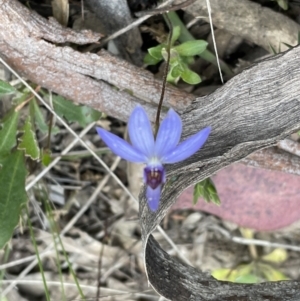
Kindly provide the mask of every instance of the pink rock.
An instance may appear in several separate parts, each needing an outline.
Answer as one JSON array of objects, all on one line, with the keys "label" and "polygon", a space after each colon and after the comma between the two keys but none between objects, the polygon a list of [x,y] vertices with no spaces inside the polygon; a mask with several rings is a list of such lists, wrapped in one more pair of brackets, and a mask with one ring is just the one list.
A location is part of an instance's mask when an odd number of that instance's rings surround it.
[{"label": "pink rock", "polygon": [[215,215],[225,220],[229,220],[241,226],[263,231],[267,231],[279,229],[290,225],[295,222],[300,220],[300,176],[289,174],[277,171],[273,171],[253,168],[238,163],[230,166],[220,171],[212,178],[217,188],[219,196],[221,200],[221,207],[210,203],[206,203],[202,198],[198,202],[194,207],[192,203],[193,197],[193,188],[191,187],[185,190],[179,197],[172,209],[182,209],[186,208],[204,211]]}]

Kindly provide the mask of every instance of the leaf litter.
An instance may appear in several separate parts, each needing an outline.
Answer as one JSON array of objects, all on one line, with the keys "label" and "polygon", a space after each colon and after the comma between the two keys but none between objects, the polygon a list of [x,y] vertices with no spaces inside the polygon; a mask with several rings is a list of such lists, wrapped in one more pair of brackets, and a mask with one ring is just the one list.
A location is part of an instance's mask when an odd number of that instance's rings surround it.
[{"label": "leaf litter", "polygon": [[[62,239],[63,244],[87,299],[95,300],[99,277],[101,289],[101,300],[159,300],[158,296],[148,287],[144,269],[137,211],[130,200],[113,180],[109,180],[96,200],[74,225]],[[181,251],[195,266],[205,271],[211,271],[223,268],[233,269],[241,263],[253,261],[247,246],[234,243],[223,235],[224,231],[232,236],[240,236],[239,227],[209,214],[190,209],[178,209],[169,213],[165,218],[162,224],[165,230]],[[53,207],[52,215],[59,228],[63,229],[85,203],[95,189],[96,184],[103,180],[106,171],[91,157],[80,158],[75,156],[70,159],[61,161],[40,181],[41,185],[35,189],[31,196],[42,209],[43,203],[49,199]],[[44,300],[44,290],[40,272],[35,268],[16,285],[19,290],[18,300]],[[55,251],[42,257],[45,274],[51,293],[51,300],[63,300],[58,269],[55,263]],[[24,232],[17,231],[11,242],[8,263],[33,256],[34,252],[28,232],[25,228]],[[38,219],[32,207],[29,207],[39,249],[41,254],[53,241],[47,223],[52,222],[45,218],[42,222]],[[298,229],[295,225],[293,230],[254,234],[257,239],[285,244],[299,245],[300,238]],[[122,160],[115,171],[122,182],[131,186],[137,196],[140,184],[140,167],[128,165]],[[66,285],[65,300],[81,300],[66,261],[59,248],[60,255],[59,259],[63,281]],[[279,265],[283,273],[292,279],[299,279],[299,253],[295,251],[288,251],[287,260]],[[53,154],[60,153],[73,138],[68,132],[60,128],[59,133],[51,138],[51,150]],[[25,261],[20,264],[6,268],[6,279],[2,282],[4,286],[19,275],[27,265]],[[95,149],[101,149],[104,145],[92,130],[83,138]],[[123,124],[114,119],[107,118],[110,128],[115,134],[124,135],[125,128]],[[176,256],[160,233],[155,233],[155,237],[165,250]],[[115,158],[107,149],[101,156],[110,167]],[[271,244],[266,247],[256,247],[260,256],[269,254],[273,249]],[[217,72],[206,65],[205,76],[212,78]],[[54,190],[60,192],[58,201],[48,193]],[[72,149],[78,154],[85,151],[80,145]],[[71,126],[77,133],[82,129],[77,123]],[[40,168],[34,167],[32,174],[38,173]],[[4,255],[2,251],[0,261],[4,263]]]}]

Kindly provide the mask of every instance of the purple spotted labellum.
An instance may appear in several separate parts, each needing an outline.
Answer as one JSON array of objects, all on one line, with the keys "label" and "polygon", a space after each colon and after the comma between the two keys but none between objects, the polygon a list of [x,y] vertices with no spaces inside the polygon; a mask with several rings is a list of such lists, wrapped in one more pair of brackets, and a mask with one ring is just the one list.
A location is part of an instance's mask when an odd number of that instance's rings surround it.
[{"label": "purple spotted labellum", "polygon": [[129,119],[128,125],[128,129],[131,145],[129,143],[115,135],[101,128],[97,127],[97,132],[110,149],[117,155],[126,160],[137,163],[145,163],[144,174],[144,181],[147,186],[146,193],[149,208],[153,211],[158,210],[162,184],[166,182],[165,170],[163,164],[170,164],[182,161],[194,154],[201,148],[209,136],[211,128],[207,127],[180,143],[179,142],[182,130],[182,123],[178,114],[172,109],[169,110],[166,116],[161,123],[155,140],[150,122],[146,113],[141,106],[137,106],[133,111]]}]

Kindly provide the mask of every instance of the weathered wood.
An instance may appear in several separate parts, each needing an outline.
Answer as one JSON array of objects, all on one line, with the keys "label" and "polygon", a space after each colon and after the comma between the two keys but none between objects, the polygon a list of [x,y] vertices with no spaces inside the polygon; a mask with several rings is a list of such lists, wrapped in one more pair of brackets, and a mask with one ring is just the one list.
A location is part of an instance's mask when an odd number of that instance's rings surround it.
[{"label": "weathered wood", "polygon": [[[13,67],[30,80],[37,83],[46,88],[76,102],[85,104],[122,120],[126,121],[134,107],[143,100],[150,116],[154,119],[156,113],[155,106],[158,102],[162,85],[160,81],[154,78],[153,74],[106,53],[102,50],[99,54],[81,53],[72,49],[71,47],[57,45],[53,44],[71,42],[77,44],[91,43],[100,39],[101,35],[86,31],[76,32],[62,26],[53,19],[49,21],[30,11],[15,0],[0,0],[0,53]],[[172,106],[179,112],[188,106],[196,97],[169,85],[166,91],[164,105],[168,107]]]},{"label": "weathered wood", "polygon": [[[171,87],[167,88],[165,106],[172,106],[180,112],[183,120],[183,137],[187,137],[207,125],[212,126],[212,133],[204,148],[186,161],[167,167],[167,174],[175,176],[175,180],[166,185],[163,192],[161,206],[156,214],[149,212],[145,199],[141,196],[140,205],[140,217],[145,250],[145,259],[147,272],[152,285],[160,294],[171,300],[260,301],[286,301],[299,300],[300,283],[295,281],[265,283],[258,285],[241,285],[216,281],[206,274],[181,264],[168,256],[157,244],[150,235],[183,189],[209,176],[218,170],[234,162],[241,160],[254,151],[274,145],[288,135],[300,128],[300,85],[300,48],[298,47],[257,64],[238,75],[213,94],[200,98],[192,102],[195,97]],[[95,41],[95,37],[91,32],[77,33],[63,29],[56,24],[51,27],[48,21],[36,16],[15,0],[0,0],[0,54],[17,70],[36,83],[73,100],[93,107],[123,120],[127,119],[133,107],[142,100],[153,121],[155,116],[155,105],[159,98],[161,83],[148,72],[140,69],[103,52],[99,54],[82,54],[70,48],[52,44],[70,41],[80,44]],[[119,91],[125,89],[131,92]]]},{"label": "weathered wood", "polygon": [[[298,44],[298,33],[300,30],[300,25],[288,17],[281,13],[276,12],[268,7],[264,7],[254,1],[244,0],[232,0],[228,1],[220,0],[210,0],[213,22],[216,27],[223,29],[231,33],[232,35],[241,37],[262,47],[272,53],[271,45],[277,51],[287,50],[288,48],[284,43],[294,46]],[[194,4],[185,8],[187,12],[195,17],[201,16],[208,17],[207,0],[197,0]],[[176,0],[176,3],[180,3],[182,0]]]},{"label": "weathered wood", "polygon": [[[184,189],[210,176],[217,171],[230,164],[239,161],[255,151],[275,144],[293,132],[300,128],[300,88],[298,84],[300,73],[300,66],[299,62],[300,48],[297,48],[256,64],[235,77],[211,95],[199,98],[189,106],[181,116],[184,123],[183,136],[187,137],[209,124],[212,128],[212,134],[203,148],[196,154],[183,162],[168,166],[167,171],[167,176],[170,180],[175,175],[175,179],[166,184],[162,196],[160,208],[155,214],[149,211],[146,200],[141,193],[140,198],[140,216],[142,231],[142,236],[145,248],[145,259],[148,276],[153,287],[165,297],[171,300],[239,300],[244,301],[259,300],[292,300],[292,298],[299,298],[300,282],[269,283],[251,287],[226,283],[217,283],[205,274],[189,268],[173,260],[161,250],[149,236],[169,210]],[[174,269],[176,266],[176,279],[182,279],[175,283],[166,281],[162,284],[162,277],[157,277],[162,269]],[[182,287],[180,298],[173,295],[174,287]],[[154,254],[158,255],[154,261]]]}]

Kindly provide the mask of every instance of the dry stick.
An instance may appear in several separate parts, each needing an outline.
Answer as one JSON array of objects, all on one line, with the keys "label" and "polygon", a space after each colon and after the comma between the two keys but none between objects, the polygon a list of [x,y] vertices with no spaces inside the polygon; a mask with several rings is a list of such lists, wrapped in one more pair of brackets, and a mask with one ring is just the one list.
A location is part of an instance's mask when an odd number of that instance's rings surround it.
[{"label": "dry stick", "polygon": [[166,7],[162,8],[158,8],[150,10],[142,11],[134,14],[137,16],[140,17],[147,15],[152,16],[152,15],[161,14],[171,11],[175,11],[186,7],[190,5],[196,1],[197,0],[188,0],[179,4]]},{"label": "dry stick", "polygon": [[225,229],[220,227],[220,226],[215,225],[213,226],[209,226],[209,229],[215,230],[219,232],[228,239],[231,240],[236,243],[246,245],[252,245],[268,247],[275,248],[281,248],[295,251],[300,252],[300,246],[284,244],[280,243],[272,242],[264,240],[256,239],[251,239],[237,236],[233,236],[230,232]]},{"label": "dry stick", "polygon": [[[104,291],[108,294],[116,293],[114,295],[114,296],[121,295],[126,295],[126,294],[130,295],[134,295],[138,297],[145,298],[153,300],[157,300],[159,298],[156,296],[150,295],[145,293],[147,292],[151,293],[153,291],[151,290],[144,290],[140,292],[131,292],[115,289],[109,288],[105,288],[104,286],[103,291]],[[37,285],[41,285],[43,284],[42,280],[17,280],[16,282],[19,284],[31,285],[35,284]],[[61,286],[61,282],[59,281],[55,281],[47,280],[47,283],[52,286]],[[85,289],[90,289],[96,291],[97,288],[95,286],[87,285],[82,285],[81,287]],[[76,287],[76,283],[64,282],[65,287]],[[1,284],[10,284],[16,280],[1,280]],[[74,301],[76,300],[71,300]]]},{"label": "dry stick", "polygon": [[[299,159],[300,151],[300,144],[292,141],[293,146],[290,145],[289,139],[286,139],[279,142],[282,145],[281,150],[276,147],[272,147],[260,150],[253,153],[248,156],[240,161],[239,162],[246,165],[258,168],[261,168],[271,170],[275,170],[283,172],[290,174],[300,175],[300,157]],[[287,148],[288,144],[289,146],[289,151]],[[285,148],[284,150],[283,145]]]},{"label": "dry stick", "polygon": [[206,0],[208,13],[209,17],[209,21],[212,35],[212,39],[214,47],[217,63],[220,76],[220,78],[223,85],[224,83],[224,82],[220,65],[220,61],[219,60],[217,48],[215,38],[212,19],[211,12],[210,0]]}]

